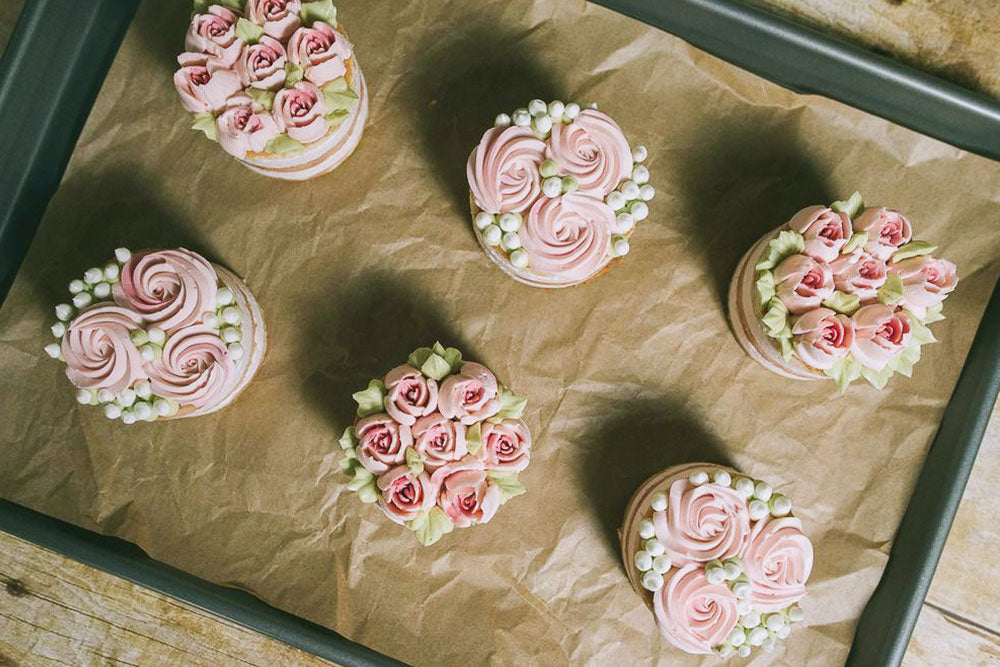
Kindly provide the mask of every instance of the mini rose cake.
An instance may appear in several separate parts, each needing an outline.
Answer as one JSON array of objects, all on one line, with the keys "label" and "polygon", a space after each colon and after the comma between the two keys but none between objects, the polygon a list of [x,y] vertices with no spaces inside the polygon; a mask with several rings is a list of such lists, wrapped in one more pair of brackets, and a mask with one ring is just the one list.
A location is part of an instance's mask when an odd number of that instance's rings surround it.
[{"label": "mini rose cake", "polygon": [[45,346],[47,354],[66,363],[66,375],[76,388],[79,404],[100,406],[107,418],[129,423],[207,415],[229,405],[250,382],[263,361],[266,345],[266,330],[259,305],[244,283],[229,271],[184,248],[134,253],[121,247],[115,251],[115,261],[88,269],[81,278],[69,282],[72,303],[56,305],[57,322],[50,328],[57,341]]},{"label": "mini rose cake", "polygon": [[650,478],[636,491],[627,508],[620,534],[623,560],[631,584],[652,609],[661,633],[670,643],[687,653],[749,656],[755,647],[771,652],[778,641],[789,636],[791,625],[804,619],[798,603],[804,597],[813,562],[813,548],[798,519],[792,515],[790,501],[764,482],[753,480],[732,469],[716,465],[698,463],[672,467]]},{"label": "mini rose cake", "polygon": [[634,226],[649,215],[648,203],[655,194],[645,162],[647,151],[642,145],[632,149],[616,122],[593,106],[582,111],[579,104],[534,100],[525,108],[499,115],[470,156],[467,171],[476,236],[486,253],[503,271],[520,282],[539,288],[562,288],[585,282],[605,270],[614,259],[627,255]]},{"label": "mini rose cake", "polygon": [[431,545],[455,527],[464,528],[488,522],[508,499],[526,492],[517,475],[529,466],[532,444],[530,430],[521,418],[527,402],[499,383],[492,372],[480,364],[464,361],[459,350],[435,344],[433,348],[420,348],[410,355],[407,363],[370,382],[368,388],[352,395],[358,405],[356,422],[346,430],[340,441],[346,456],[340,466],[352,479],[347,485],[366,503],[376,503],[389,519],[410,529],[424,546]]},{"label": "mini rose cake", "polygon": [[289,180],[304,180],[329,172],[343,162],[359,144],[368,114],[367,88],[352,47],[339,23],[332,0],[305,2],[298,0],[195,0],[195,11],[185,41],[186,52],[177,57],[181,67],[174,75],[174,83],[185,109],[195,115],[192,129],[199,130],[250,169],[263,175]]},{"label": "mini rose cake", "polygon": [[860,195],[856,193],[848,200],[802,209],[786,224],[765,236],[746,253],[736,271],[729,289],[729,320],[738,341],[750,356],[766,368],[787,378],[808,380],[833,378],[842,391],[860,376],[880,390],[895,372],[910,377],[923,345],[936,340],[927,325],[942,319],[942,303],[959,282],[954,263],[931,256],[937,247],[924,241],[914,240],[910,221],[897,211],[883,207],[864,208]]}]

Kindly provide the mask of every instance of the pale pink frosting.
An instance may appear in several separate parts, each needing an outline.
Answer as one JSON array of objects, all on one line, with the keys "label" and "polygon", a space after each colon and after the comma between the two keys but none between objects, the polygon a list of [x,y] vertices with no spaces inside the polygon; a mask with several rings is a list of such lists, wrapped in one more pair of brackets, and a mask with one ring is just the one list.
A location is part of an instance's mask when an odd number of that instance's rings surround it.
[{"label": "pale pink frosting", "polygon": [[739,619],[736,596],[725,583],[711,584],[706,577],[704,569],[698,564],[688,564],[674,571],[663,588],[653,594],[654,611],[662,635],[678,648],[693,654],[711,654],[714,647],[723,643],[736,626]]},{"label": "pale pink frosting", "polygon": [[504,212],[523,212],[540,196],[540,176],[538,170],[544,158],[545,143],[537,138],[529,129],[512,126],[505,128],[492,128],[485,133],[477,147],[470,156],[467,166],[467,178],[472,195],[477,205],[486,212],[493,214]]},{"label": "pale pink frosting", "polygon": [[144,367],[155,395],[175,400],[180,404],[201,407],[212,404],[222,397],[236,371],[235,364],[229,356],[226,345],[220,338],[216,330],[204,325],[198,324],[178,329],[169,335],[163,347],[161,359],[145,363]]},{"label": "pale pink frosting", "polygon": [[345,36],[341,34],[324,22],[317,21],[310,28],[299,27],[288,42],[288,53],[290,62],[303,67],[305,78],[316,85],[321,86],[346,74],[346,61],[352,56],[352,46]]},{"label": "pale pink frosting", "polygon": [[445,378],[440,386],[438,396],[438,409],[445,418],[458,420],[467,425],[490,418],[500,410],[500,404],[497,398],[498,388],[497,380],[491,371],[478,363],[464,362],[458,373]]},{"label": "pale pink frosting", "polygon": [[830,267],[826,264],[806,255],[796,254],[785,258],[773,271],[776,294],[792,314],[800,314],[820,306],[823,300],[831,296],[834,290],[834,284]]},{"label": "pale pink frosting", "polygon": [[794,349],[802,361],[812,367],[823,370],[831,368],[837,360],[846,357],[854,343],[854,325],[850,317],[827,308],[817,308],[792,319],[791,324]]},{"label": "pale pink frosting", "polygon": [[391,370],[383,379],[388,393],[384,400],[384,406],[387,413],[399,423],[412,427],[419,417],[433,413],[437,408],[438,384],[433,378],[425,378],[421,372],[409,365],[402,365]]},{"label": "pale pink frosting", "polygon": [[432,487],[436,490],[439,506],[457,527],[463,528],[476,524],[486,523],[492,519],[500,505],[500,488],[491,482],[481,460],[470,456],[438,468],[431,476]]},{"label": "pale pink frosting", "polygon": [[243,95],[235,95],[228,101],[226,109],[216,118],[217,140],[220,146],[228,153],[238,158],[244,158],[248,152],[263,152],[268,143],[279,134],[277,126],[272,116],[268,113],[261,111],[251,98]]},{"label": "pale pink frosting", "polygon": [[194,14],[185,39],[185,49],[190,52],[198,52],[210,55],[217,59],[226,66],[231,66],[239,56],[244,43],[236,37],[235,28],[239,15],[220,5],[210,5],[205,14]]},{"label": "pale pink frosting", "polygon": [[751,584],[751,601],[756,609],[763,612],[775,612],[799,601],[806,593],[805,585],[811,573],[814,553],[810,540],[803,534],[800,520],[794,517],[773,518],[767,515],[752,526],[749,548],[743,557],[744,571]]},{"label": "pale pink frosting", "polygon": [[466,439],[466,426],[459,422],[447,419],[439,413],[435,412],[418,418],[412,428],[412,432],[415,448],[428,470],[432,472],[445,464],[460,460],[468,454]]},{"label": "pale pink frosting", "polygon": [[247,0],[244,10],[249,21],[261,25],[266,35],[285,42],[301,24],[300,16],[301,4],[300,0]]},{"label": "pale pink frosting", "polygon": [[429,476],[426,472],[415,476],[407,465],[400,465],[390,470],[378,478],[377,484],[381,494],[379,504],[385,514],[393,521],[400,524],[413,519],[422,511],[434,506],[435,498]]},{"label": "pale pink frosting", "polygon": [[862,302],[876,299],[878,289],[885,284],[887,276],[887,267],[885,261],[860,249],[852,253],[841,256],[830,264],[835,286],[840,291],[858,296]]},{"label": "pale pink frosting", "polygon": [[732,488],[713,483],[695,486],[685,479],[672,482],[668,495],[668,506],[666,510],[652,513],[657,538],[664,546],[674,565],[685,565],[691,563],[704,563],[714,559],[724,559],[740,555],[746,547],[750,535],[749,515],[745,499]]},{"label": "pale pink frosting", "polygon": [[866,208],[862,214],[854,221],[854,227],[857,232],[868,232],[868,240],[865,248],[869,253],[883,260],[889,260],[899,247],[909,242],[912,237],[912,230],[910,222],[900,212],[884,207]]},{"label": "pale pink frosting", "polygon": [[803,253],[820,261],[829,263],[835,260],[843,247],[852,235],[852,223],[847,215],[822,206],[812,206],[801,210],[788,222],[790,229],[803,235],[805,242]]},{"label": "pale pink frosting", "polygon": [[559,167],[559,173],[574,177],[578,181],[579,191],[602,199],[624,180],[630,178],[633,170],[632,151],[619,126],[607,114],[591,109],[585,109],[569,124],[556,123],[553,127],[550,140],[545,153],[547,158],[556,162]]},{"label": "pale pink frosting", "polygon": [[141,328],[142,322],[138,315],[129,310],[108,304],[92,306],[81,313],[69,324],[60,346],[67,365],[66,375],[77,388],[98,389],[108,389],[116,394],[144,377],[143,362],[138,350],[130,340],[130,332]]},{"label": "pale pink frosting", "polygon": [[264,90],[275,91],[283,87],[286,77],[285,65],[287,61],[285,49],[279,41],[267,36],[262,36],[259,42],[247,46],[242,52],[235,64],[235,71],[239,77],[242,85]]},{"label": "pale pink frosting", "polygon": [[279,130],[287,133],[289,137],[303,143],[310,143],[323,137],[329,129],[329,124],[325,118],[326,104],[322,91],[312,83],[302,81],[289,88],[283,88],[275,96],[272,111]]},{"label": "pale pink frosting", "polygon": [[958,279],[956,266],[951,261],[925,256],[919,256],[893,263],[889,268],[889,272],[898,274],[903,282],[903,296],[900,303],[905,307],[911,307],[923,309],[939,304],[955,289]]},{"label": "pale pink frosting", "polygon": [[481,429],[483,446],[482,455],[486,469],[513,471],[518,472],[525,469],[530,464],[531,445],[531,437],[529,429],[523,421],[517,420],[504,420],[498,423],[483,422]]},{"label": "pale pink frosting", "polygon": [[910,327],[907,315],[879,302],[861,307],[852,317],[855,328],[855,338],[852,352],[855,359],[864,366],[876,371],[882,370],[895,356],[899,354],[909,341]]},{"label": "pale pink frosting", "polygon": [[405,461],[405,450],[413,444],[413,438],[410,427],[397,422],[384,412],[360,419],[353,428],[358,441],[356,449],[358,459],[364,468],[375,474],[382,474]]},{"label": "pale pink frosting", "polygon": [[241,90],[242,86],[238,74],[223,68],[224,64],[220,61],[211,59],[209,55],[185,53],[177,58],[182,67],[174,74],[173,81],[185,109],[192,113],[217,112],[224,107],[229,97]]},{"label": "pale pink frosting", "polygon": [[568,280],[584,280],[593,275],[600,267],[607,256],[615,223],[615,213],[603,201],[588,195],[574,193],[551,199],[545,198],[538,199],[528,212],[519,236],[532,268]]},{"label": "pale pink frosting", "polygon": [[217,276],[215,270],[208,261],[196,253],[181,248],[174,250],[164,250],[133,254],[122,266],[120,282],[113,287],[113,300],[120,306],[130,308],[138,313],[146,323],[157,326],[167,331],[198,322],[204,312],[216,310]]}]

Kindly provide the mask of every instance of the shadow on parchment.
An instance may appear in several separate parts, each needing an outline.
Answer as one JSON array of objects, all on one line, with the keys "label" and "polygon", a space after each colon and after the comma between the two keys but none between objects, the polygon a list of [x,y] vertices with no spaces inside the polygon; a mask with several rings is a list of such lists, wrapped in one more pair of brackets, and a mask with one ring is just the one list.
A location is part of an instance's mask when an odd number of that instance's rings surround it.
[{"label": "shadow on parchment", "polygon": [[761,123],[754,123],[756,115],[732,123],[725,118],[706,122],[702,132],[707,140],[681,159],[677,189],[686,213],[678,223],[695,243],[699,255],[707,262],[720,304],[725,304],[730,280],[741,257],[761,236],[789,220],[800,209],[816,204],[826,204],[851,194],[832,192],[825,175],[800,144],[796,135],[798,123],[797,116],[793,115],[775,125],[773,120],[759,119]]},{"label": "shadow on parchment", "polygon": [[131,27],[141,35],[144,50],[151,54],[151,60],[171,73],[178,69],[177,56],[185,50],[185,36],[192,17],[192,2],[141,2]]},{"label": "shadow on parchment", "polygon": [[423,149],[432,161],[432,171],[450,194],[455,210],[464,219],[469,217],[469,191],[466,175],[466,166],[470,153],[499,113],[510,113],[517,108],[526,106],[531,99],[565,99],[561,76],[536,60],[531,50],[520,44],[523,35],[509,32],[499,23],[494,31],[481,29],[455,34],[429,47],[415,63],[408,84],[413,88],[414,116],[419,119]]},{"label": "shadow on parchment", "polygon": [[312,304],[313,311],[304,314],[303,338],[297,349],[302,351],[297,360],[309,400],[334,429],[341,430],[352,423],[356,406],[350,394],[365,388],[370,380],[383,377],[392,368],[405,363],[409,354],[418,347],[433,345],[436,341],[461,350],[465,358],[476,360],[482,358],[457,333],[427,291],[388,272],[372,270],[342,285],[316,285],[313,292],[300,295],[304,304]]},{"label": "shadow on parchment", "polygon": [[620,552],[618,532],[628,501],[639,486],[651,476],[671,466],[695,462],[702,462],[731,465],[720,442],[702,426],[697,417],[668,397],[658,400],[646,399],[624,402],[610,402],[587,412],[591,414],[606,414],[605,418],[580,437],[579,444],[582,450],[579,478],[594,503],[593,509],[599,519],[608,548],[616,557]]}]

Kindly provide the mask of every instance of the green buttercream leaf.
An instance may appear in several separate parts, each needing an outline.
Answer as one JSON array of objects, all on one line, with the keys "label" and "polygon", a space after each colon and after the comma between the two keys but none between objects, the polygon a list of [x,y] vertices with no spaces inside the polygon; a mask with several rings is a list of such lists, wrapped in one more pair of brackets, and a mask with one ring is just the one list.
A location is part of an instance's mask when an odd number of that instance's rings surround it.
[{"label": "green buttercream leaf", "polygon": [[335,92],[344,92],[350,90],[349,85],[345,77],[341,76],[328,82],[322,86],[324,92],[328,91]]},{"label": "green buttercream leaf", "polygon": [[327,121],[332,125],[336,125],[342,122],[346,118],[350,115],[348,111],[344,110],[336,110],[329,113],[324,116]]},{"label": "green buttercream leaf", "polygon": [[836,383],[840,391],[844,392],[849,385],[861,375],[861,365],[854,359],[852,355],[848,355],[847,357],[837,360],[831,368],[824,371],[826,375],[832,378]]},{"label": "green buttercream leaf", "polygon": [[264,32],[262,27],[242,17],[237,20],[235,32],[237,37],[243,41],[246,45],[257,43]]},{"label": "green buttercream leaf", "polygon": [[885,284],[877,290],[877,298],[879,302],[888,305],[894,304],[902,298],[903,292],[903,285],[901,277],[896,273],[889,273]]},{"label": "green buttercream leaf", "polygon": [[286,74],[285,87],[290,87],[302,80],[304,76],[304,69],[299,65],[289,62],[285,66]]},{"label": "green buttercream leaf", "polygon": [[440,508],[435,507],[429,510],[422,511],[413,519],[406,522],[406,526],[412,531],[419,542],[424,546],[430,546],[439,540],[443,535],[451,532],[455,526]]},{"label": "green buttercream leaf", "polygon": [[777,237],[769,242],[767,249],[755,268],[759,270],[770,270],[776,267],[785,257],[802,252],[804,248],[804,237],[796,231],[784,230],[779,233]]},{"label": "green buttercream leaf", "polygon": [[933,251],[937,250],[937,246],[931,244],[925,241],[915,240],[900,247],[893,255],[891,261],[895,263],[909,258],[931,254]]},{"label": "green buttercream leaf", "polygon": [[373,482],[374,478],[373,474],[362,466],[358,465],[353,468],[352,474],[353,478],[347,485],[348,488],[353,491],[357,491]]},{"label": "green buttercream leaf", "polygon": [[353,427],[348,427],[339,440],[339,443],[344,450],[352,449],[356,446],[357,442],[354,432]]},{"label": "green buttercream leaf", "polygon": [[768,303],[775,294],[775,287],[773,273],[768,270],[761,270],[758,274],[758,278],[755,284],[757,293],[759,298],[759,302],[762,307]]},{"label": "green buttercream leaf", "polygon": [[911,377],[914,365],[919,361],[921,354],[921,345],[911,340],[910,344],[906,347],[895,357],[890,361],[889,366],[893,371],[901,374],[907,377]]},{"label": "green buttercream leaf", "polygon": [[384,407],[384,400],[387,394],[385,386],[382,381],[377,379],[370,381],[367,389],[357,392],[352,395],[353,399],[358,403],[357,415],[362,418],[383,411]]},{"label": "green buttercream leaf", "polygon": [[425,362],[420,367],[420,371],[426,376],[439,381],[451,373],[451,366],[445,358],[436,353],[432,352]]},{"label": "green buttercream leaf", "polygon": [[416,450],[412,447],[408,447],[405,451],[405,461],[410,470],[413,475],[421,475],[424,471],[424,464]]},{"label": "green buttercream leaf", "polygon": [[888,365],[880,371],[875,371],[866,367],[861,367],[861,374],[875,389],[879,390],[883,389],[895,371]]},{"label": "green buttercream leaf", "polygon": [[500,488],[500,503],[504,504],[513,497],[526,493],[526,489],[519,480],[516,472],[506,472],[492,471],[487,474],[490,480]]},{"label": "green buttercream leaf", "polygon": [[465,436],[466,440],[466,446],[469,454],[476,455],[480,450],[482,446],[482,436],[481,432],[482,426],[482,422],[476,422],[474,425],[467,428]]},{"label": "green buttercream leaf", "polygon": [[867,231],[861,231],[853,234],[845,246],[842,248],[841,253],[847,255],[866,245],[868,241],[869,235]]},{"label": "green buttercream leaf", "polygon": [[821,303],[822,305],[835,311],[842,314],[851,315],[860,308],[860,297],[854,294],[850,294],[837,290],[833,294]]},{"label": "green buttercream leaf", "polygon": [[408,358],[408,363],[415,368],[420,369],[434,351],[428,347],[422,347],[413,351]]},{"label": "green buttercream leaf", "polygon": [[927,308],[923,320],[926,325],[935,322],[946,319],[942,312],[943,310],[943,303],[939,303]]},{"label": "green buttercream leaf", "polygon": [[350,457],[346,457],[340,460],[340,468],[342,472],[349,475],[352,474],[354,466],[357,460]]},{"label": "green buttercream leaf", "polygon": [[436,354],[444,359],[450,365],[452,373],[457,372],[462,362],[462,353],[456,348],[450,347],[446,348],[439,342],[435,342],[432,351]]},{"label": "green buttercream leaf", "polygon": [[[775,338],[782,338],[790,336],[790,330],[788,324],[788,310],[781,300],[774,296],[770,301],[762,319],[767,331],[768,336]],[[787,330],[788,335],[784,335]]]},{"label": "green buttercream leaf", "polygon": [[258,104],[266,110],[270,112],[273,107],[273,103],[275,96],[275,92],[250,87],[245,90],[245,93]]},{"label": "green buttercream leaf", "polygon": [[847,200],[833,202],[830,208],[837,212],[846,214],[849,218],[853,219],[863,207],[863,200],[861,194],[855,191]]},{"label": "green buttercream leaf", "polygon": [[337,11],[331,0],[321,0],[319,1],[302,3],[300,15],[303,25],[310,26],[317,21],[322,21],[327,23],[334,28],[337,26]]},{"label": "green buttercream leaf", "polygon": [[191,129],[203,132],[207,138],[213,141],[217,140],[217,128],[214,115],[210,112],[203,112],[195,115]]},{"label": "green buttercream leaf", "polygon": [[280,154],[290,153],[299,151],[303,149],[304,145],[300,142],[290,137],[286,134],[279,134],[266,145],[265,152]]},{"label": "green buttercream leaf", "polygon": [[368,504],[374,503],[378,500],[379,494],[376,488],[374,479],[370,482],[357,490],[357,495],[362,502]]},{"label": "green buttercream leaf", "polygon": [[910,327],[911,340],[920,345],[932,343],[937,341],[930,329],[914,315],[909,311],[905,311]]},{"label": "green buttercream leaf", "polygon": [[527,403],[527,399],[516,395],[506,387],[500,386],[498,394],[500,409],[496,416],[502,419],[520,419],[523,415]]},{"label": "green buttercream leaf", "polygon": [[328,90],[324,90],[324,97],[327,108],[333,110],[348,110],[357,102],[358,96],[355,92],[350,90],[339,92]]},{"label": "green buttercream leaf", "polygon": [[790,336],[778,338],[779,343],[781,350],[782,357],[785,362],[791,361],[793,350],[791,334]]}]

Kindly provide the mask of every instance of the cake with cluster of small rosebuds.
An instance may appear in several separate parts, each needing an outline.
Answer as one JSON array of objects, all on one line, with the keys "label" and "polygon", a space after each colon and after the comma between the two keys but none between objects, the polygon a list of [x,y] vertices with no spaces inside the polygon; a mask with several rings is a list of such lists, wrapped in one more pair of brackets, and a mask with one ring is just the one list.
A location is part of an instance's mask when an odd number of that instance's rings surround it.
[{"label": "cake with cluster of small rosebuds", "polygon": [[289,180],[304,180],[329,172],[350,156],[361,140],[368,113],[367,87],[353,48],[338,20],[332,0],[305,2],[298,0],[197,0],[185,43],[185,51],[177,58],[181,67],[174,75],[174,83],[184,108],[194,115],[193,129],[199,130],[251,170],[267,176]]},{"label": "cake with cluster of small rosebuds", "polygon": [[671,467],[650,478],[636,491],[627,508],[620,535],[623,560],[630,582],[651,608],[662,635],[675,647],[689,653],[747,657],[757,648],[770,653],[805,616],[800,606],[813,565],[813,546],[792,511],[791,501],[765,482],[747,477],[728,467],[697,463]]},{"label": "cake with cluster of small rosebuds", "polygon": [[795,214],[789,222],[761,238],[743,257],[732,279],[729,294],[729,319],[736,338],[747,353],[766,368],[785,377],[804,380],[833,379],[842,391],[854,380],[862,377],[881,390],[895,373],[909,377],[921,355],[921,346],[936,341],[928,325],[943,319],[942,304],[958,283],[956,268],[950,261],[933,256],[938,246],[914,238],[913,227],[903,213],[884,207],[865,207],[860,195],[856,192],[848,200],[808,207]]},{"label": "cake with cluster of small rosebuds", "polygon": [[476,236],[486,253],[504,272],[520,282],[540,288],[562,288],[582,283],[600,274],[614,260],[629,254],[632,232],[649,214],[648,202],[656,195],[645,163],[648,153],[644,146],[631,147],[616,122],[593,106],[583,109],[577,103],[548,102],[537,99],[510,114],[501,113],[473,151],[466,166]]},{"label": "cake with cluster of small rosebuds", "polygon": [[69,282],[70,302],[55,306],[56,321],[50,328],[56,341],[44,347],[49,356],[66,364],[65,374],[76,389],[79,404],[98,406],[107,418],[128,423],[199,416],[215,412],[230,404],[254,377],[263,360],[267,344],[265,324],[258,302],[237,275],[184,248],[135,252],[119,247],[112,262],[87,269],[81,278]]}]

